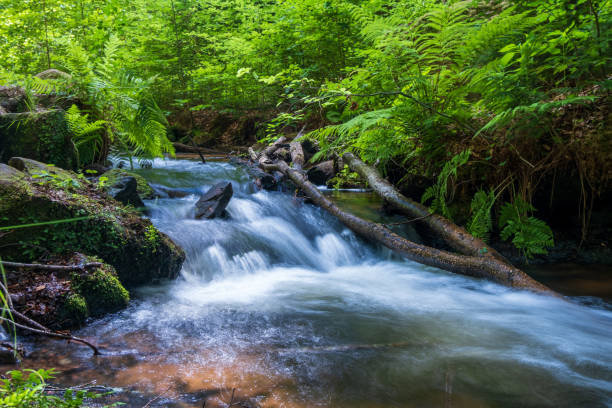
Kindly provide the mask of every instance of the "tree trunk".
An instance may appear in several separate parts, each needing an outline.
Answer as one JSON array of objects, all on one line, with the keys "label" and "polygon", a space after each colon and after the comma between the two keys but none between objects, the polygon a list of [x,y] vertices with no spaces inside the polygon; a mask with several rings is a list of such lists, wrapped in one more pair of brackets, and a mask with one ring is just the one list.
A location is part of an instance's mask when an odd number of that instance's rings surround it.
[{"label": "tree trunk", "polygon": [[296,141],[290,142],[290,151],[292,163],[294,168],[300,170],[304,167],[305,159],[303,149],[301,143]]},{"label": "tree trunk", "polygon": [[359,235],[372,241],[380,243],[407,258],[426,265],[469,276],[487,278],[504,285],[515,288],[528,289],[537,292],[553,295],[558,295],[553,291],[536,281],[520,270],[508,264],[500,262],[492,257],[460,255],[415,243],[400,236],[380,224],[367,221],[349,213],[343,211],[335,204],[323,195],[307,178],[302,172],[291,168],[283,160],[270,164],[266,152],[260,156],[260,166],[267,171],[279,171],[294,182],[312,201],[336,217],[349,228]]}]

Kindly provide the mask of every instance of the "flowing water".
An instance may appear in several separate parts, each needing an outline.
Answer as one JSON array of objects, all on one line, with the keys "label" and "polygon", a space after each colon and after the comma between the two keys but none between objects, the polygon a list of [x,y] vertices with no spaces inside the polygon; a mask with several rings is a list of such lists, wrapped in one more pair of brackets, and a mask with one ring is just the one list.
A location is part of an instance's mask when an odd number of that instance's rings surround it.
[{"label": "flowing water", "polygon": [[42,339],[28,364],[53,366],[64,372],[58,380],[74,384],[93,380],[129,391],[118,398],[138,408],[155,396],[160,396],[148,406],[191,407],[240,406],[293,407],[612,407],[612,307],[598,298],[573,298],[572,302],[512,290],[487,282],[459,276],[394,257],[389,251],[367,245],[323,211],[280,192],[256,191],[245,172],[228,163],[216,162],[203,165],[194,161],[154,161],[154,168],[139,170],[149,181],[198,193],[220,180],[232,180],[235,194],[228,208],[229,219],[193,220],[196,193],[180,199],[158,199],[147,203],[152,221],[185,250],[187,257],[179,280],[138,290],[128,309],[92,323],[77,334],[97,341],[103,347],[105,356],[93,358],[87,349]]}]

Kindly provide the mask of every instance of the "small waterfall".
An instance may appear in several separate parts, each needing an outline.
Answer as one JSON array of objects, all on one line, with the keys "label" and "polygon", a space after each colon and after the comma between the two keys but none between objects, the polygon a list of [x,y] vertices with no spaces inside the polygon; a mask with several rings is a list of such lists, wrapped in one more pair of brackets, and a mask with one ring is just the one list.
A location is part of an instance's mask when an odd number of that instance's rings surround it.
[{"label": "small waterfall", "polygon": [[[200,164],[194,161],[155,160],[153,169],[141,169],[140,173],[154,183],[202,192],[220,180],[232,180],[235,194],[228,208],[228,219],[194,220],[192,210],[198,195],[175,199],[158,199],[147,202],[152,222],[184,248],[187,258],[180,278],[161,287],[141,288],[129,309],[89,326],[81,333],[102,339],[110,350],[116,343],[119,354],[131,349],[136,357],[92,367],[103,383],[160,385],[169,378],[176,383],[190,379],[196,391],[203,387],[251,390],[253,397],[272,406],[374,407],[379,406],[438,406],[447,398],[445,382],[452,378],[454,406],[541,407],[612,406],[612,311],[605,303],[592,307],[513,290],[492,283],[456,275],[390,256],[388,251],[370,247],[319,208],[298,201],[288,194],[255,190],[245,172],[227,163]],[[87,355],[80,363],[91,364]]]}]

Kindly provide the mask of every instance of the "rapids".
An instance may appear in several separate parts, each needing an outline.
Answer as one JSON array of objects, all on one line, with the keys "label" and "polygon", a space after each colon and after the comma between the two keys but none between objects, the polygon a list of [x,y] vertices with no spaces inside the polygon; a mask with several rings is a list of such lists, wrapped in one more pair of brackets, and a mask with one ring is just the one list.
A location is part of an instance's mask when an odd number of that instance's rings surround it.
[{"label": "rapids", "polygon": [[93,380],[129,391],[129,406],[141,406],[154,396],[162,395],[149,406],[202,407],[228,406],[233,389],[235,399],[266,407],[612,407],[612,307],[598,298],[573,298],[571,302],[508,289],[499,285],[452,274],[397,258],[387,250],[364,243],[321,209],[297,201],[288,193],[257,191],[244,171],[228,163],[175,160],[155,160],[153,168],[138,171],[151,182],[196,192],[205,190],[217,181],[232,180],[235,194],[228,207],[229,219],[203,221],[192,219],[197,194],[178,199],[158,199],[147,202],[152,222],[185,250],[187,257],[180,279],[137,290],[128,309],[87,325],[78,335],[98,340],[106,355],[92,359],[89,350],[41,339],[31,364],[53,366],[64,372],[58,380],[74,384]]}]

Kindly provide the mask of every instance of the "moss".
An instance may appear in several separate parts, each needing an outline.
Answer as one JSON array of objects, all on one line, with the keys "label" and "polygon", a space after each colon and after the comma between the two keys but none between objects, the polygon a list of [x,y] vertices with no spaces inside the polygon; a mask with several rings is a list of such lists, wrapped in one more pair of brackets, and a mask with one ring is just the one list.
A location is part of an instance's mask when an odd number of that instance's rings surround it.
[{"label": "moss", "polygon": [[60,320],[63,321],[69,322],[68,326],[81,326],[89,316],[89,312],[85,298],[79,294],[75,293],[70,293],[67,297],[65,302],[59,313]]},{"label": "moss", "polygon": [[85,299],[91,316],[99,316],[107,313],[116,311],[126,307],[129,301],[129,294],[117,278],[115,270],[109,265],[104,265],[92,272],[79,274],[75,273],[72,276],[72,288],[81,296]]},{"label": "moss", "polygon": [[65,117],[65,112],[61,110],[50,110],[38,112],[29,112],[0,115],[0,132],[4,137],[0,139],[0,161],[7,161],[13,156],[25,157],[47,163],[51,163],[57,166],[68,169],[74,169],[77,164],[75,150],[71,140],[71,135]]},{"label": "moss", "polygon": [[142,219],[136,211],[127,208],[110,199],[91,184],[83,182],[79,188],[62,189],[48,183],[39,184],[39,179],[28,178],[27,174],[11,170],[3,171],[0,167],[0,227],[88,217],[79,220],[52,225],[46,225],[14,230],[4,236],[0,254],[4,259],[25,262],[35,261],[43,255],[64,255],[76,252],[95,255],[114,267],[122,284],[127,287],[151,282],[157,279],[176,277],[184,259],[184,253],[146,219]]},{"label": "moss", "polygon": [[102,175],[102,176],[107,178],[105,185],[109,187],[113,185],[117,182],[122,178],[127,177],[135,177],[137,184],[137,191],[142,199],[151,199],[155,197],[155,194],[153,190],[146,180],[142,176],[132,172],[121,169],[112,169],[107,172]]}]

